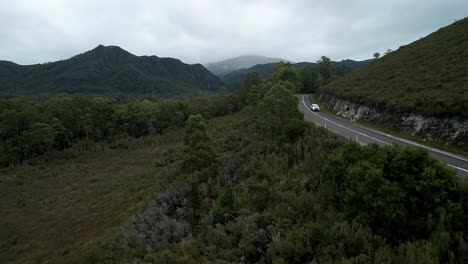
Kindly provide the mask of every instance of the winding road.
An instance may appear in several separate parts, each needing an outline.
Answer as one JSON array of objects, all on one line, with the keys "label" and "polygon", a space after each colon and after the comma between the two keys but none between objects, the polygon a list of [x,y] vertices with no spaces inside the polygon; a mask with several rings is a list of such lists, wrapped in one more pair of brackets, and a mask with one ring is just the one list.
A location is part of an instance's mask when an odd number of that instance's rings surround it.
[{"label": "winding road", "polygon": [[307,121],[315,123],[343,136],[356,141],[362,144],[376,143],[380,145],[397,144],[407,146],[414,146],[424,148],[433,156],[439,159],[445,163],[450,167],[456,170],[458,176],[464,178],[468,176],[468,159],[448,152],[430,147],[405,139],[401,138],[379,131],[359,125],[350,121],[341,119],[327,113],[321,112],[314,112],[310,110],[310,96],[306,94],[299,96],[299,108],[304,114]]}]

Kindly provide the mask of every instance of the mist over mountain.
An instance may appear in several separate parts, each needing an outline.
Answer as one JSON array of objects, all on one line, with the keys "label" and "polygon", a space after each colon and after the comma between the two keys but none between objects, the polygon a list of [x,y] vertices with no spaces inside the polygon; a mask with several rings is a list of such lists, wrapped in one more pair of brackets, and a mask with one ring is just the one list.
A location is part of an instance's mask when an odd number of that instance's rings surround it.
[{"label": "mist over mountain", "polygon": [[284,59],[278,58],[274,58],[262,56],[254,55],[247,55],[245,56],[241,56],[224,60],[219,62],[209,63],[204,66],[214,74],[221,77],[233,71],[246,68],[249,68],[255,65],[260,64],[276,63],[282,61],[287,62],[289,61]]},{"label": "mist over mountain", "polygon": [[186,96],[204,94],[215,92],[221,87],[222,83],[219,78],[215,76],[200,64],[188,65],[175,58],[162,58],[155,56],[136,56],[117,46],[106,46],[100,45],[94,49],[68,59],[44,64],[26,65],[20,65],[7,61],[0,61],[0,93],[6,95],[24,95],[53,94],[58,93],[103,95],[110,96],[138,96],[142,95],[156,97],[179,96]]}]

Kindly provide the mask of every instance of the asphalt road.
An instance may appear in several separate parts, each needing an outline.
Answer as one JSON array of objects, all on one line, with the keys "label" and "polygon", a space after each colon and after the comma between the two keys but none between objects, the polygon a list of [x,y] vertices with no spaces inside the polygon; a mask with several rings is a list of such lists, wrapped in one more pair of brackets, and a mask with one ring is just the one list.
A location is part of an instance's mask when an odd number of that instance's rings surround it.
[{"label": "asphalt road", "polygon": [[308,121],[313,122],[330,130],[362,144],[376,143],[380,145],[395,144],[420,147],[425,149],[433,156],[446,163],[450,167],[456,170],[457,174],[462,178],[468,177],[468,159],[448,152],[430,147],[405,139],[401,138],[356,124],[350,121],[337,118],[333,115],[322,112],[314,112],[310,110],[310,106],[309,95],[300,95],[299,105],[299,109],[304,113],[305,117]]}]

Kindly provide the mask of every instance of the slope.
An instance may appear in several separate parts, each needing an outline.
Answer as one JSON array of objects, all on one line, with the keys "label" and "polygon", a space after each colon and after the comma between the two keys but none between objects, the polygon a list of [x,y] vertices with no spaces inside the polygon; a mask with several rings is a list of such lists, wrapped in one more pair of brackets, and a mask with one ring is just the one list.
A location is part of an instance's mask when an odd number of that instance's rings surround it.
[{"label": "slope", "polygon": [[417,41],[405,46],[377,60],[368,67],[350,74],[329,84],[322,89],[322,94],[330,94],[336,97],[394,112],[415,112],[429,116],[451,117],[457,114],[468,118],[468,76],[467,72],[468,66],[468,17],[439,30]]}]

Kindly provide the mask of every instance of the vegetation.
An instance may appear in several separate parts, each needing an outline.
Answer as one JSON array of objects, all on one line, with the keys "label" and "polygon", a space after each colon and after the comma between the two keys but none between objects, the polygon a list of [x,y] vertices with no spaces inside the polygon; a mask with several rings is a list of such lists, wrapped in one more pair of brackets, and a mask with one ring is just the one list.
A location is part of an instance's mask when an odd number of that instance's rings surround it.
[{"label": "vegetation", "polygon": [[[263,81],[271,77],[274,73],[279,63],[268,63],[266,64],[256,65],[247,69],[241,69],[225,74],[222,78],[223,81],[229,89],[238,90],[243,87],[243,83],[247,75],[252,72],[256,72]],[[349,60],[344,60],[340,61],[331,61],[331,69],[333,74],[337,76],[342,76],[346,73],[359,69],[368,65],[372,60],[357,61]],[[313,76],[319,74],[319,63],[301,62],[299,63],[291,63],[292,67],[301,71],[301,74],[305,74],[315,80]],[[304,84],[305,87],[310,87],[311,84],[307,78],[303,80],[309,84]],[[305,90],[315,91],[315,87],[308,88]],[[313,69],[314,74],[309,70]]]},{"label": "vegetation", "polygon": [[318,63],[320,66],[321,84],[324,85],[330,83],[332,77],[331,62],[330,58],[326,57],[327,56],[322,56]]},{"label": "vegetation", "polygon": [[329,94],[393,112],[416,112],[424,115],[468,117],[468,76],[466,72],[468,65],[468,18],[464,18],[413,43],[401,47],[396,51],[387,51],[384,56],[375,61],[367,67],[349,74],[323,87],[321,94]]},{"label": "vegetation", "polygon": [[135,139],[130,138],[120,139],[118,143],[113,144],[97,143],[93,145],[93,149],[72,158],[53,160],[46,163],[0,169],[0,194],[1,198],[0,209],[2,216],[0,220],[0,263],[69,263],[89,249],[97,239],[102,242],[119,236],[119,225],[146,207],[146,202],[153,197],[155,190],[165,185],[165,176],[171,174],[172,166],[161,166],[172,158],[167,154],[175,147],[183,144],[183,131],[179,129],[160,135]]},{"label": "vegetation", "polygon": [[[241,94],[243,109],[235,113],[206,120],[194,110],[187,118],[183,129],[175,129],[159,135],[133,140],[145,142],[141,147],[135,147],[134,154],[144,149],[153,151],[146,156],[127,154],[126,159],[146,160],[131,170],[142,170],[147,175],[152,175],[154,195],[146,201],[146,206],[129,209],[128,205],[121,205],[104,215],[122,223],[119,229],[110,229],[112,224],[105,227],[106,231],[79,238],[76,244],[56,253],[42,249],[42,258],[31,260],[74,263],[267,263],[462,263],[466,257],[466,222],[468,218],[468,188],[457,179],[454,172],[422,150],[392,146],[360,146],[318,127],[304,123],[294,93],[301,89],[295,85],[299,73],[287,63],[280,66],[272,78],[262,82],[255,73],[250,75]],[[15,215],[25,220],[14,224],[23,235],[16,237],[9,232],[3,248],[12,248],[4,259],[15,259],[15,251],[24,254],[29,251],[20,249],[27,234],[38,235],[24,223],[36,224],[33,214],[28,214],[36,205],[22,209],[10,202],[6,206],[8,224],[0,226],[11,226]],[[34,166],[5,170],[4,189],[12,187],[18,171],[24,168],[38,169]],[[35,187],[43,179],[31,173],[26,173],[35,183],[25,182],[13,192]],[[121,200],[97,196],[110,206]],[[45,203],[43,207],[50,210],[64,206]],[[59,220],[41,209],[40,212],[52,218],[46,224]],[[92,189],[86,197],[96,197],[98,190]],[[122,186],[115,191],[123,194],[126,188]],[[154,140],[159,143],[144,147]],[[141,208],[133,217],[127,216]],[[108,152],[101,152],[105,156],[113,156]],[[111,184],[113,176],[105,182]],[[96,230],[105,228],[100,225]]]},{"label": "vegetation", "polygon": [[224,93],[217,96],[194,99],[174,100],[166,100],[154,102],[147,100],[121,103],[111,98],[63,95],[54,96],[44,101],[37,102],[19,98],[0,99],[0,151],[2,155],[0,159],[0,166],[4,167],[33,161],[44,156],[61,156],[64,149],[67,154],[93,145],[96,142],[104,141],[109,143],[118,142],[118,139],[126,136],[139,137],[143,136],[161,134],[170,129],[182,127],[189,114],[202,114],[208,118],[232,113],[240,109],[240,99],[237,95]]},{"label": "vegetation", "polygon": [[100,46],[94,49],[66,60],[43,64],[24,66],[18,65],[11,62],[0,61],[0,94],[9,96],[28,95],[51,95],[59,93],[77,94],[86,94],[106,96],[116,96],[125,98],[146,97],[152,97],[156,98],[177,96],[182,97],[211,94],[219,90],[222,85],[221,81],[200,64],[188,65],[176,59],[170,58],[159,58],[155,56],[136,56],[116,46]]}]

